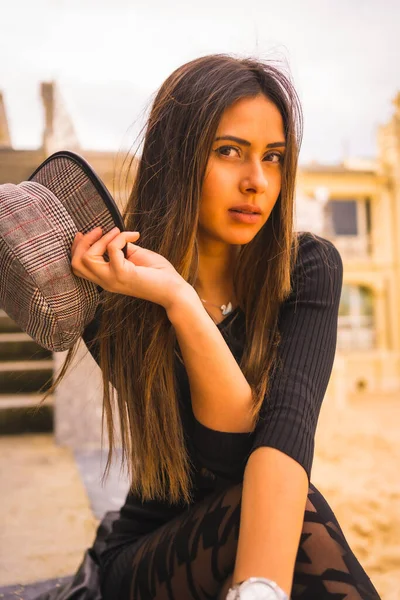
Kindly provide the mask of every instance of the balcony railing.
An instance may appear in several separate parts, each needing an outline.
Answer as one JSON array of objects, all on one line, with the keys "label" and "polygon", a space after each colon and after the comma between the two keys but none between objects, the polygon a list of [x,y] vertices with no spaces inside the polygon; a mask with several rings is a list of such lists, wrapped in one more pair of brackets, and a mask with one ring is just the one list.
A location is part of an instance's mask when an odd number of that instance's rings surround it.
[{"label": "balcony railing", "polygon": [[355,316],[339,316],[338,321],[338,327],[337,348],[341,350],[370,350],[375,348],[376,344],[376,333],[373,324],[373,317],[365,315],[357,315]]},{"label": "balcony railing", "polygon": [[365,259],[371,258],[372,250],[372,244],[370,236],[338,236],[326,235],[336,247],[344,259],[352,260]]}]

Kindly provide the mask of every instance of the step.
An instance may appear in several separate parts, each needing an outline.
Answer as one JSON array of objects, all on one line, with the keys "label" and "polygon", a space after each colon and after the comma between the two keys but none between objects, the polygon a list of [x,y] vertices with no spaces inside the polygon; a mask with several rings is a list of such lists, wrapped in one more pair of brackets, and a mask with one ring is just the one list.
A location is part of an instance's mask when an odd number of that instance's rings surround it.
[{"label": "step", "polygon": [[21,332],[8,332],[6,333],[0,333],[0,344],[3,343],[8,343],[23,342],[25,341],[30,342],[34,341],[27,333]]},{"label": "step", "polygon": [[379,402],[383,404],[389,402],[400,402],[400,390],[386,390],[384,391],[373,391],[355,392],[353,391],[348,393],[348,401],[355,404],[360,404],[375,403]]},{"label": "step", "polygon": [[52,370],[54,367],[54,360],[49,360],[29,361],[23,360],[25,361],[9,361],[0,363],[0,372],[14,372],[35,371]]},{"label": "step", "polygon": [[0,389],[3,394],[20,394],[39,393],[47,391],[52,384],[53,376],[54,364],[53,360],[25,360],[21,361],[5,361],[0,364]]},{"label": "step", "polygon": [[8,409],[36,407],[53,404],[54,399],[54,395],[49,395],[44,402],[40,404],[44,394],[0,394],[0,410],[4,410]]},{"label": "step", "polygon": [[4,333],[0,333],[0,361],[42,360],[43,359],[49,359],[53,356],[51,351],[42,347],[38,344],[27,334],[23,332],[8,332]]},{"label": "step", "polygon": [[[51,403],[43,403],[43,405],[17,406],[13,406],[9,408],[0,409],[0,435],[7,435],[52,432],[54,428],[54,405]],[[43,395],[36,395],[41,398]]]},{"label": "step", "polygon": [[12,320],[4,310],[0,309],[0,331],[5,332],[20,332],[21,328]]}]

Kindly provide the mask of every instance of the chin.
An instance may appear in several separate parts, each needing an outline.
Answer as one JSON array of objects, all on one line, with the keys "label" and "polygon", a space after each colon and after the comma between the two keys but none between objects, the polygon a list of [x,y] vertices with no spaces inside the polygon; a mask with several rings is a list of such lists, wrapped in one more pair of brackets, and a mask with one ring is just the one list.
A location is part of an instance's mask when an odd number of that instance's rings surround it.
[{"label": "chin", "polygon": [[225,241],[230,244],[235,245],[245,245],[251,242],[256,236],[259,232],[261,230],[256,230],[258,231],[254,231],[250,232],[250,231],[238,233],[235,235],[230,236],[225,238],[224,242]]}]

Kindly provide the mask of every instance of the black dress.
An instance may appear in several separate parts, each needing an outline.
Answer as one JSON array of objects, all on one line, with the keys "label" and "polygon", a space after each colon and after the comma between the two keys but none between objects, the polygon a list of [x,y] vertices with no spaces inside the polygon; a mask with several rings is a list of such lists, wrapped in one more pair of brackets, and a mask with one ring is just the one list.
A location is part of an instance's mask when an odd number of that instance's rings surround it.
[{"label": "black dress", "polygon": [[[279,317],[281,340],[279,347],[280,368],[274,370],[269,393],[262,408],[258,425],[253,433],[226,433],[209,429],[196,420],[191,407],[189,382],[184,366],[176,362],[182,420],[189,453],[195,465],[193,506],[188,507],[153,501],[143,503],[130,492],[99,552],[101,593],[104,600],[156,600],[188,599],[203,600],[217,597],[227,577],[233,572],[239,529],[241,489],[246,462],[252,452],[260,446],[273,447],[293,458],[304,468],[310,483],[303,527],[296,562],[291,596],[293,600],[358,599],[379,599],[377,592],[349,546],[335,516],[326,501],[310,480],[314,449],[314,438],[321,405],[331,373],[336,347],[338,312],[344,267],[339,253],[331,242],[309,233],[301,233],[298,259],[292,275],[293,292],[281,306]],[[239,363],[245,339],[244,315],[238,307],[217,326]],[[94,358],[99,361],[98,348],[92,341],[98,327],[98,315],[84,332],[83,338]]]}]

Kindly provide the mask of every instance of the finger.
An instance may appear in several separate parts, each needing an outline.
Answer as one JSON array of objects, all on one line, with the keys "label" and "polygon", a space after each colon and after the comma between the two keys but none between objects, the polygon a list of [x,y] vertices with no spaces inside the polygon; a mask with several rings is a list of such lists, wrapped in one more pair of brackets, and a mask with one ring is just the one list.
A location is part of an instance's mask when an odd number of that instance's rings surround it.
[{"label": "finger", "polygon": [[74,240],[71,249],[71,262],[76,268],[76,263],[78,259],[78,255],[79,257],[79,261],[82,254],[82,251],[79,250],[81,241],[84,236],[85,235],[81,232],[77,232],[74,238]]},{"label": "finger", "polygon": [[92,243],[93,243],[93,240],[97,239],[102,235],[103,231],[102,227],[98,226],[91,230],[85,234],[82,233],[82,238],[85,242],[85,246],[87,246]]},{"label": "finger", "polygon": [[123,266],[125,258],[123,251],[122,251],[126,244],[131,247],[135,246],[129,242],[135,241],[139,238],[140,234],[139,232],[122,232],[114,238],[107,246],[107,252],[110,259],[110,263],[112,268],[116,270],[123,269]]},{"label": "finger", "polygon": [[86,238],[86,246],[85,251],[87,251],[91,254],[99,255],[103,255],[109,242],[120,233],[120,229],[117,226],[110,230],[110,231],[103,235],[96,235],[91,238]]},{"label": "finger", "polygon": [[[86,254],[97,240],[102,236],[102,227],[97,227],[85,234],[79,233],[75,236],[72,253],[71,260],[74,273],[82,277],[89,279],[88,265],[84,258]],[[114,233],[109,232],[105,237],[110,241],[113,235],[117,234],[119,228],[114,228]],[[92,277],[92,273],[90,273],[90,277]],[[103,255],[105,250],[104,248]]]},{"label": "finger", "polygon": [[81,232],[77,232],[75,235],[72,246],[71,247],[71,255],[73,255],[78,244],[83,235]]},{"label": "finger", "polygon": [[129,259],[130,257],[135,251],[137,247],[133,244],[129,242],[127,244],[127,249],[126,258]]},{"label": "finger", "polygon": [[72,249],[76,259],[80,260],[82,256],[90,247],[102,234],[102,227],[97,227],[85,234],[78,232],[75,236]]}]

